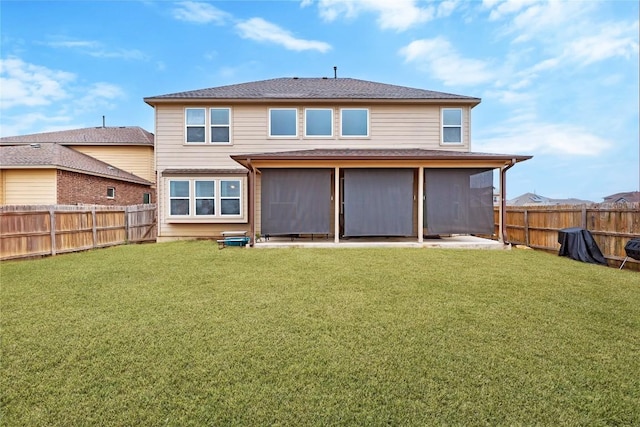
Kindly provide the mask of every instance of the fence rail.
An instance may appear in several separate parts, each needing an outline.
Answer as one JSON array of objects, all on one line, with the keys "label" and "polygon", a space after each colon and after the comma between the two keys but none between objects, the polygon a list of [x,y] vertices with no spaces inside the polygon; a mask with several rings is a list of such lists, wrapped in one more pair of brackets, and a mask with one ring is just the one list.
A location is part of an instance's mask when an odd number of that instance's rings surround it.
[{"label": "fence rail", "polygon": [[66,205],[0,206],[0,260],[57,254],[130,243],[135,243],[156,240],[156,204],[151,204],[126,206],[72,206]]},{"label": "fence rail", "polygon": [[[565,228],[580,227],[590,231],[604,256],[608,261],[609,265],[616,266],[621,264],[626,255],[624,248],[629,239],[640,238],[640,203],[627,204],[563,206],[545,206],[521,207],[507,206],[506,213],[506,239],[509,243],[525,245],[532,248],[549,251],[558,251],[560,247],[558,240],[558,231]],[[640,270],[640,262],[630,258],[625,265],[635,270]],[[496,236],[498,232],[498,212],[496,208],[494,215],[496,226]]]}]

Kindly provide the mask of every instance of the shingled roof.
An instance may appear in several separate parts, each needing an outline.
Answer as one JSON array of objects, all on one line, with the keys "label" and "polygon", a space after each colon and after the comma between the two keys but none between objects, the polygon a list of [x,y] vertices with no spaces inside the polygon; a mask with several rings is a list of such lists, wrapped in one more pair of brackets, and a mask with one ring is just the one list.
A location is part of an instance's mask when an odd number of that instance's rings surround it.
[{"label": "shingled roof", "polygon": [[305,150],[234,155],[230,157],[245,167],[249,160],[286,161],[318,161],[347,160],[366,161],[370,160],[383,161],[406,160],[431,160],[435,161],[446,160],[509,161],[521,162],[532,158],[532,156],[455,151],[416,149],[313,149]]},{"label": "shingled roof", "polygon": [[175,93],[145,98],[144,101],[151,105],[157,102],[177,100],[210,99],[272,100],[295,99],[309,99],[324,100],[345,99],[415,101],[443,101],[464,102],[476,105],[481,102],[479,98],[374,82],[350,78],[294,78],[279,78]]},{"label": "shingled roof", "polygon": [[65,145],[146,145],[154,146],[154,135],[139,127],[135,126],[133,127],[103,127],[85,128],[61,131],[41,133],[17,136],[4,137],[0,138],[0,145],[28,144],[33,143],[57,143]]},{"label": "shingled roof", "polygon": [[56,168],[86,174],[146,185],[154,184],[136,175],[124,171],[77,151],[55,143],[35,143],[28,145],[0,146],[0,169],[37,168]]}]

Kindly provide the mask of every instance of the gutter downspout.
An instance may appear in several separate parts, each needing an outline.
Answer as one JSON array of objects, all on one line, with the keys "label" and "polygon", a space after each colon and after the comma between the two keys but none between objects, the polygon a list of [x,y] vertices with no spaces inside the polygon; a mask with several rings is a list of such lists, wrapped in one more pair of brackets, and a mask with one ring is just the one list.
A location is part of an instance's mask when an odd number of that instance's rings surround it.
[{"label": "gutter downspout", "polygon": [[249,187],[248,191],[249,201],[249,206],[248,219],[250,227],[250,247],[253,247],[255,243],[255,227],[254,220],[255,198],[255,189],[256,171],[254,167],[252,166],[250,157],[247,160],[247,165],[249,169]]},{"label": "gutter downspout", "polygon": [[506,165],[501,168],[500,181],[500,197],[501,201],[500,208],[500,233],[499,240],[504,244],[508,244],[507,238],[506,227],[506,172],[517,163],[516,159],[512,159],[510,164]]}]

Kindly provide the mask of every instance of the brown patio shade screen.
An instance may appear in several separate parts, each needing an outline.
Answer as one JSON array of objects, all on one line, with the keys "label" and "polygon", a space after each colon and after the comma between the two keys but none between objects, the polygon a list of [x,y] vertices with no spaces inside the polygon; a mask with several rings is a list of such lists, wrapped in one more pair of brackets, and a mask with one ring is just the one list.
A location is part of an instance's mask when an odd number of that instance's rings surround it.
[{"label": "brown patio shade screen", "polygon": [[262,207],[261,211],[262,217],[261,228],[264,235],[314,234],[329,234],[330,226],[330,215],[332,207],[331,196],[331,170],[327,169],[263,169],[261,180]]},{"label": "brown patio shade screen", "polygon": [[413,234],[413,183],[414,169],[345,169],[344,174],[344,236],[409,236]]},{"label": "brown patio shade screen", "polygon": [[425,209],[424,224],[429,234],[484,234],[491,235],[494,231],[493,206],[493,169],[425,169]]}]

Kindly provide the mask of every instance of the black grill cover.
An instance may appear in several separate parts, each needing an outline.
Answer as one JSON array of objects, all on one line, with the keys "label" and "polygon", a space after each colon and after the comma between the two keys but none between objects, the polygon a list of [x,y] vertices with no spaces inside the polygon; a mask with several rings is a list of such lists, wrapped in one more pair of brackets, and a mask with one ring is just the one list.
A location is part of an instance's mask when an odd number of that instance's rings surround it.
[{"label": "black grill cover", "polygon": [[559,256],[564,256],[579,261],[596,264],[607,265],[607,263],[599,248],[588,230],[576,227],[559,230],[558,235],[558,241],[561,245],[559,252]]},{"label": "black grill cover", "polygon": [[639,260],[640,260],[640,238],[638,239],[633,239],[627,242],[625,246],[625,251],[627,256],[634,259]]}]

